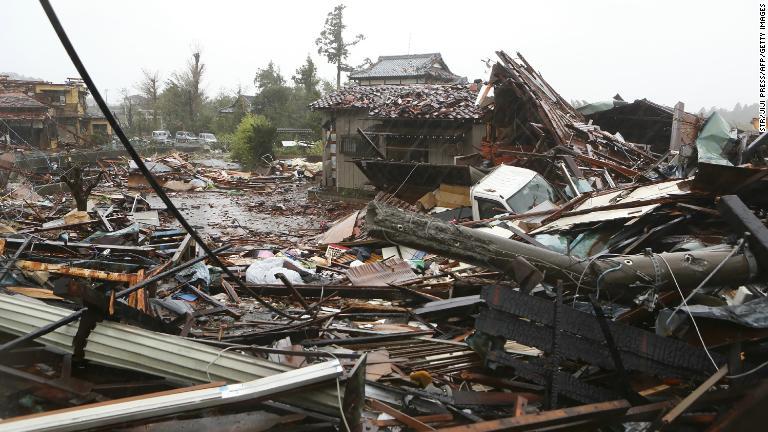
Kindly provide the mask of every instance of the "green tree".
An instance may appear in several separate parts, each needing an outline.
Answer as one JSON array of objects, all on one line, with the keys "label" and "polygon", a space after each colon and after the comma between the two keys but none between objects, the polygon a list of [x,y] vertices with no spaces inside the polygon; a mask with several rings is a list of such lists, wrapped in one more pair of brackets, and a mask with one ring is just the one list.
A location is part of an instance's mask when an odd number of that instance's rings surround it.
[{"label": "green tree", "polygon": [[266,117],[247,114],[242,120],[235,131],[231,148],[232,157],[240,162],[247,167],[252,168],[259,164],[263,156],[272,154],[273,149],[273,145],[277,137],[277,133],[276,129],[269,121]]},{"label": "green tree", "polygon": [[349,48],[356,45],[366,37],[362,34],[358,34],[350,41],[345,42],[344,35],[344,30],[346,26],[343,21],[343,13],[346,5],[340,4],[327,14],[324,27],[315,43],[318,48],[318,54],[325,56],[330,64],[335,64],[337,69],[336,86],[338,90],[341,85],[341,73],[344,71],[350,71],[354,69],[346,63],[349,53]]},{"label": "green tree", "polygon": [[271,123],[277,127],[295,127],[290,125],[295,121],[296,108],[293,102],[295,97],[293,89],[285,85],[286,81],[272,61],[270,61],[267,67],[258,70],[253,84],[257,87],[258,93],[255,98],[253,110],[258,114],[264,115]]},{"label": "green tree", "polygon": [[262,90],[266,88],[281,87],[285,85],[285,80],[277,66],[270,60],[266,68],[258,69],[254,80],[254,84],[258,90]]},{"label": "green tree", "polygon": [[292,78],[294,83],[297,88],[303,90],[305,98],[314,100],[320,97],[320,92],[318,88],[321,81],[317,74],[317,70],[316,66],[309,55],[308,55],[304,64],[298,68]]}]

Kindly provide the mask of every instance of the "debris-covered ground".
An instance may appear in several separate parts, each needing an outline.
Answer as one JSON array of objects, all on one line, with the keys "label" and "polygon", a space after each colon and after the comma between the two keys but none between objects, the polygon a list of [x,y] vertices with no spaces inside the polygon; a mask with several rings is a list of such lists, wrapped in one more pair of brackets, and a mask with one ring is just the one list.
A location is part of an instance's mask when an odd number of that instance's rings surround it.
[{"label": "debris-covered ground", "polygon": [[[429,164],[412,163],[414,180],[383,188],[366,207],[319,200],[316,188],[323,164],[299,159],[276,162],[258,172],[246,172],[212,157],[175,152],[52,167],[46,172],[12,172],[3,197],[0,344],[0,430],[485,430],[757,430],[768,395],[768,303],[768,246],[765,137],[731,132],[716,114],[706,120],[693,116],[679,133],[679,148],[662,153],[603,130],[565,102],[523,58],[499,52],[499,60],[476,100],[490,131],[482,145],[477,177],[470,186],[439,181],[430,192],[414,194],[425,187]],[[151,171],[162,189],[153,191],[141,168]],[[188,233],[173,212],[176,208],[195,230]],[[49,192],[59,179],[70,191]],[[172,207],[158,192],[168,193]]]}]

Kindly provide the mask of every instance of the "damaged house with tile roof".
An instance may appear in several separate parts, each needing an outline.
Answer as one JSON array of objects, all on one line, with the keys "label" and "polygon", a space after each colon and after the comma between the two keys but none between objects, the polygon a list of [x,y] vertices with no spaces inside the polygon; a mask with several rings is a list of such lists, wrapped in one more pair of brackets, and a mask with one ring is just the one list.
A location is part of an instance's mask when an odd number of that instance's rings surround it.
[{"label": "damaged house with tile roof", "polygon": [[359,169],[377,165],[376,174],[397,173],[378,182],[376,186],[381,189],[395,189],[416,165],[454,166],[458,157],[474,154],[485,133],[485,128],[481,121],[481,111],[475,104],[478,92],[477,84],[435,85],[431,84],[387,85],[348,86],[311,103],[309,108],[325,115],[324,123],[325,141],[323,157],[324,167],[323,185],[326,189],[344,195],[357,195],[361,189],[373,189],[370,178]]},{"label": "damaged house with tile roof", "polygon": [[51,138],[56,136],[56,128],[49,112],[49,108],[35,99],[25,94],[18,92],[0,93],[0,142],[7,146],[25,144],[38,148],[42,148],[47,146]]}]

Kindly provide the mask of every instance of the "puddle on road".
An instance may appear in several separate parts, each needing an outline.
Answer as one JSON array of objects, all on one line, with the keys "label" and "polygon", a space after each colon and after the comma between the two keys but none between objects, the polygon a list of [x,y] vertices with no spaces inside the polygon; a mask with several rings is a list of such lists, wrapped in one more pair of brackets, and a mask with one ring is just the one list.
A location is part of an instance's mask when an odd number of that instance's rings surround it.
[{"label": "puddle on road", "polygon": [[[252,231],[281,234],[298,239],[305,236],[299,230],[318,228],[324,218],[311,214],[305,214],[308,207],[306,186],[286,185],[279,190],[268,194],[257,194],[245,190],[235,193],[227,191],[210,191],[175,193],[170,194],[171,199],[191,224],[212,235],[244,235],[248,234],[240,226]],[[162,201],[154,194],[148,194],[147,199],[153,207],[163,207]]]}]

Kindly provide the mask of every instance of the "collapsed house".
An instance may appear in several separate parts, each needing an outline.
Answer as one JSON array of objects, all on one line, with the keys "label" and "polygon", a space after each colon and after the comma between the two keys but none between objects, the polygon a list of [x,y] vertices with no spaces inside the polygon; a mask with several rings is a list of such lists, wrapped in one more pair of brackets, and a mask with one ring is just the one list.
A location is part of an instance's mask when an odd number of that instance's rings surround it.
[{"label": "collapsed house", "polygon": [[[681,146],[692,147],[703,121],[699,116],[684,111],[684,105],[680,102],[673,108],[654,103],[646,99],[640,99],[630,103],[620,100],[613,100],[606,104],[592,104],[576,109],[589,120],[601,126],[604,130],[614,133],[618,133],[625,139],[656,154],[663,154],[669,151],[680,151]],[[676,136],[671,136],[674,129]]]},{"label": "collapsed house", "polygon": [[49,108],[31,97],[21,93],[0,93],[0,139],[5,145],[10,147],[12,143],[31,146],[35,148],[43,148],[49,144],[51,135],[55,135],[55,126],[49,115]]},{"label": "collapsed house", "polygon": [[[22,80],[16,80],[10,79],[6,76],[0,76],[0,93],[21,93],[37,101],[46,107],[51,121],[54,126],[51,133],[45,135],[43,140],[33,143],[26,143],[42,149],[55,149],[61,145],[67,144],[82,147],[92,147],[97,144],[102,144],[111,138],[112,130],[102,113],[88,111],[86,100],[88,89],[80,79],[70,79],[63,83],[52,83],[44,81]],[[23,141],[11,134],[14,145],[22,145]],[[93,142],[98,138],[100,142]]]}]

